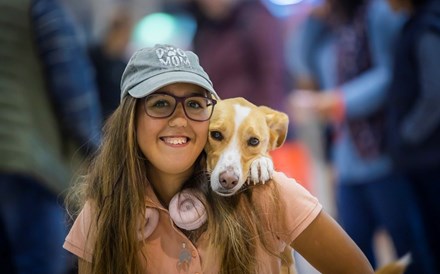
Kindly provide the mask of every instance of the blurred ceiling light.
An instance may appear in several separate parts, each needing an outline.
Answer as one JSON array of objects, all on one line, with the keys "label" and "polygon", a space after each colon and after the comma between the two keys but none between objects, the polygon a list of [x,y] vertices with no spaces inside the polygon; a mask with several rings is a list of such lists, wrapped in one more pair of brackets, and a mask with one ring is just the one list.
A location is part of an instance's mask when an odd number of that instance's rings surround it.
[{"label": "blurred ceiling light", "polygon": [[297,4],[303,1],[304,0],[271,0],[269,1],[273,3],[273,4],[280,5],[290,5]]},{"label": "blurred ceiling light", "polygon": [[146,16],[137,23],[134,29],[133,36],[133,41],[136,47],[146,47],[153,46],[158,43],[163,44],[172,44],[183,48],[187,48],[191,42],[196,28],[196,24],[193,18],[188,16],[185,14],[172,14],[159,12],[157,13],[153,13]]},{"label": "blurred ceiling light", "polygon": [[268,9],[275,17],[282,18],[287,18],[291,16],[301,9],[300,7],[304,4],[306,4],[317,0],[260,0]]}]

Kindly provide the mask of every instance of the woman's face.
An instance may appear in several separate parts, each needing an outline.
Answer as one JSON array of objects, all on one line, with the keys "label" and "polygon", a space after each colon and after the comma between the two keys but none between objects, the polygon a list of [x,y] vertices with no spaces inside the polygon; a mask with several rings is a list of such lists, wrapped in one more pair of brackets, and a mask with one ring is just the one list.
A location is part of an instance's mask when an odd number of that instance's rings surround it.
[{"label": "woman's face", "polygon": [[[149,162],[149,169],[157,175],[180,175],[189,176],[192,172],[193,165],[205,146],[207,139],[209,121],[199,122],[191,120],[185,116],[182,104],[178,103],[174,112],[169,118],[153,118],[146,114],[144,106],[146,100],[141,100],[137,112],[137,140],[141,150]],[[176,83],[161,88],[154,93],[161,92],[180,97],[194,95],[205,95],[206,91],[202,88],[196,85],[183,83]]]}]

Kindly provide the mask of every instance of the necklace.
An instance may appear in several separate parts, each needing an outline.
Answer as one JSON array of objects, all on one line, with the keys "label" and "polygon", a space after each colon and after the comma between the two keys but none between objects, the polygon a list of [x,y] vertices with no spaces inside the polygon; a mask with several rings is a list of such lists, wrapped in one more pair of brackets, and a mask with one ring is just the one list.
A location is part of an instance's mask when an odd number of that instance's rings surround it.
[{"label": "necklace", "polygon": [[186,243],[184,242],[183,241],[181,250],[179,254],[179,259],[177,263],[177,268],[180,272],[181,270],[185,271],[188,271],[192,258],[191,254],[187,248],[186,247]]}]

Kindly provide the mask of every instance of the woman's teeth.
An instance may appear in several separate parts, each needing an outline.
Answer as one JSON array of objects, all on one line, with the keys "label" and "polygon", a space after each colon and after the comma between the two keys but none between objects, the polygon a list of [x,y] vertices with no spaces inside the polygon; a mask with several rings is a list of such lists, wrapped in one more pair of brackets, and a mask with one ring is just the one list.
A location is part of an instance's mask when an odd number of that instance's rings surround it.
[{"label": "woman's teeth", "polygon": [[185,137],[180,137],[176,138],[166,137],[168,138],[163,138],[164,142],[167,143],[175,145],[178,145],[187,143],[187,138]]}]

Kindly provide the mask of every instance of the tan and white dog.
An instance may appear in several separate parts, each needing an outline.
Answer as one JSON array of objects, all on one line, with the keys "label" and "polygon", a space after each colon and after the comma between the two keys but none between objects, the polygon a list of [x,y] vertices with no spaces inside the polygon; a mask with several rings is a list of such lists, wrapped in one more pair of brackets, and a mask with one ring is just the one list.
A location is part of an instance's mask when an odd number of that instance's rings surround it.
[{"label": "tan and white dog", "polygon": [[[274,171],[274,166],[269,154],[270,151],[280,147],[286,139],[289,120],[286,114],[264,106],[256,106],[243,98],[239,97],[218,101],[210,121],[208,142],[204,149],[207,153],[207,168],[210,173],[211,189],[219,195],[224,196],[233,196],[247,184],[265,183],[270,180]],[[409,255],[380,269],[375,273],[386,274],[402,274],[411,260]],[[292,251],[289,246],[281,255],[284,259],[282,267],[282,273],[295,273]]]},{"label": "tan and white dog", "polygon": [[[207,167],[210,174],[211,189],[219,195],[224,196],[233,196],[246,184],[265,183],[271,179],[275,168],[268,152],[280,147],[284,142],[287,135],[289,119],[286,114],[264,106],[256,106],[243,98],[239,97],[219,101],[210,120],[208,141],[205,150],[207,154]],[[292,250],[289,246],[282,254],[283,260],[282,273],[296,274]]]},{"label": "tan and white dog", "polygon": [[288,126],[288,116],[284,113],[262,106],[257,107],[241,97],[218,101],[210,121],[208,142],[205,148],[208,156],[207,163],[207,167],[211,174],[211,187],[213,191],[222,196],[229,196],[233,195],[247,183],[263,183],[271,179],[274,170],[273,163],[268,152],[281,146],[286,139]]}]

